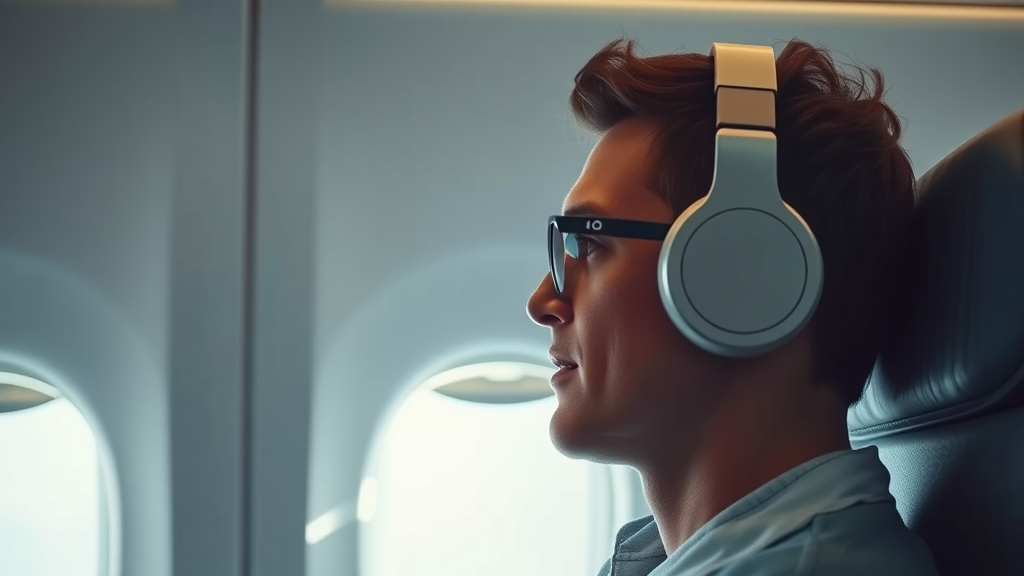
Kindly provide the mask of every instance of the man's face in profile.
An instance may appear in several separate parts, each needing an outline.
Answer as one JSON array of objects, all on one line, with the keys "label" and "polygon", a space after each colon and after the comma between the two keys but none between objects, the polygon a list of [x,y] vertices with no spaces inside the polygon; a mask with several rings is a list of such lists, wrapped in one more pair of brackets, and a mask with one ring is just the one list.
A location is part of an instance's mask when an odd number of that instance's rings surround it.
[{"label": "man's face in profile", "polygon": [[[657,284],[657,264],[661,248],[659,241],[580,235],[575,239],[576,257],[567,257],[565,290],[560,296],[547,276],[528,301],[528,312],[534,321],[552,329],[552,356],[556,364],[567,364],[552,381],[559,402],[551,422],[551,441],[567,456],[606,462],[630,462],[665,445],[678,443],[698,405],[713,381],[719,363],[691,343],[674,326],[663,309]],[[674,221],[668,205],[646,186],[645,165],[653,134],[652,124],[630,119],[615,126],[602,137],[592,151],[579,178],[565,199],[562,213],[666,223]]]}]

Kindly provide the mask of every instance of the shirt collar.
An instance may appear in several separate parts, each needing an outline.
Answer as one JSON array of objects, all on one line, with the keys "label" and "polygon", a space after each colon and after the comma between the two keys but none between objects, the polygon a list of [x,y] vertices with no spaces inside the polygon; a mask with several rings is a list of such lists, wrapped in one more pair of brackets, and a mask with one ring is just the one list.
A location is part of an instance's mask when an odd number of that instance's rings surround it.
[{"label": "shirt collar", "polygon": [[642,574],[652,576],[659,574],[703,574],[730,563],[738,558],[763,549],[808,525],[815,516],[844,509],[858,503],[895,501],[888,490],[889,473],[879,459],[876,446],[833,452],[811,460],[774,479],[722,511],[690,537],[671,557],[667,558],[657,527],[651,516],[628,523],[620,530],[616,540],[616,551],[612,559],[613,575]]}]

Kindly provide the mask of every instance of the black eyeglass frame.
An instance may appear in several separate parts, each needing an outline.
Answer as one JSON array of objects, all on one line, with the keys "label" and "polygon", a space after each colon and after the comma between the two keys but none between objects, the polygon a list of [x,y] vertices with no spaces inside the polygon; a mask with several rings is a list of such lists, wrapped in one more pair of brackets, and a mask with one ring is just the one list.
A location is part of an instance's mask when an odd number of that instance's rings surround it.
[{"label": "black eyeglass frame", "polygon": [[671,224],[632,220],[586,216],[566,216],[554,215],[549,217],[547,230],[548,234],[548,246],[549,268],[556,293],[561,295],[565,285],[565,247],[562,234],[574,234],[663,241],[667,236],[671,228]]}]

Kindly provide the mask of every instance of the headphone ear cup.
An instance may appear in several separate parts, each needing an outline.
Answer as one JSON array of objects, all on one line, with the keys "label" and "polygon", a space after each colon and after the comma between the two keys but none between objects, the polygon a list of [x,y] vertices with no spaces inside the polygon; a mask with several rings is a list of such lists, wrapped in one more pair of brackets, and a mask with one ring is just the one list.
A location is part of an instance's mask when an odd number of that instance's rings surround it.
[{"label": "headphone ear cup", "polygon": [[[805,326],[816,308],[822,288],[822,261],[815,237],[801,217],[781,200],[775,181],[774,160],[774,138],[749,138],[724,130],[719,133],[719,151],[728,150],[716,157],[716,180],[710,193],[678,216],[664,242],[659,259],[659,290],[667,315],[689,340],[711,353],[733,357],[748,357],[763,354],[784,344]],[[735,154],[738,150],[746,149],[747,154]]]}]

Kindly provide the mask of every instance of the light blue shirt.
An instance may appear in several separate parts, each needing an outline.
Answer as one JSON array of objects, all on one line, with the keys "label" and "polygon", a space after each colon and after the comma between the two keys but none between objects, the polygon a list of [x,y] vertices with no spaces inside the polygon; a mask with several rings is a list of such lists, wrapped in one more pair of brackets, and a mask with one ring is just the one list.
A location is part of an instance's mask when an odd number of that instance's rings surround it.
[{"label": "light blue shirt", "polygon": [[807,462],[774,479],[722,511],[691,536],[668,558],[652,515],[626,524],[617,535],[614,554],[598,576],[938,576],[929,548],[904,525],[888,488],[890,478],[874,447],[830,453]]}]

